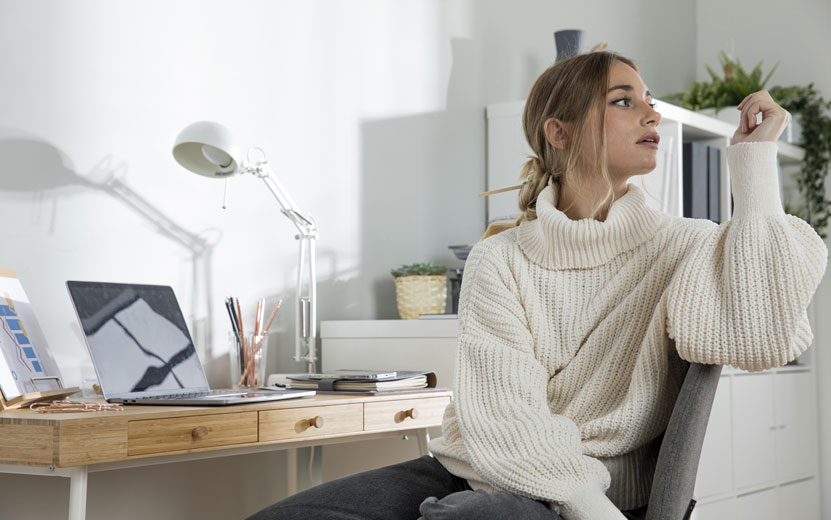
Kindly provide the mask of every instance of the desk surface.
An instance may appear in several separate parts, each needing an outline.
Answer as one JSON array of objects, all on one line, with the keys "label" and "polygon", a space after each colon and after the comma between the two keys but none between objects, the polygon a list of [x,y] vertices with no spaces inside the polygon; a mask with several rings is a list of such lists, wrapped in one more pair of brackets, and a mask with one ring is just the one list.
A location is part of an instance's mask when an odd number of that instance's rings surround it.
[{"label": "desk surface", "polygon": [[440,390],[427,392],[399,393],[368,396],[321,394],[310,397],[269,402],[216,407],[127,405],[122,412],[46,414],[25,409],[0,411],[0,464],[67,467],[233,448],[286,444],[288,448],[300,441],[321,441],[346,437],[370,436],[377,433],[427,428],[440,424],[444,409],[451,399],[451,391]]}]

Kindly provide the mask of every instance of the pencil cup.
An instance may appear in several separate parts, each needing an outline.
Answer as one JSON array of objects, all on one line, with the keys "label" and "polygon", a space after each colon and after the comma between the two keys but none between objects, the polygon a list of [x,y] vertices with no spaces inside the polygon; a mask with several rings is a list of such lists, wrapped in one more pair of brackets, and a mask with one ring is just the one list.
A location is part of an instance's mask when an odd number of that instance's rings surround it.
[{"label": "pencil cup", "polygon": [[229,350],[232,388],[254,387],[264,385],[266,372],[267,352],[268,334],[247,334],[240,339],[235,332],[229,332]]}]

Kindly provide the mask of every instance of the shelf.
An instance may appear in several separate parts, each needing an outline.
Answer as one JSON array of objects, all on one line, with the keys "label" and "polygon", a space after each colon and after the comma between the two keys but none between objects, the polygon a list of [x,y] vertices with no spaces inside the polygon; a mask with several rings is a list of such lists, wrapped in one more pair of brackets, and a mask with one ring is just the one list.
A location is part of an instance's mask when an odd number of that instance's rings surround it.
[{"label": "shelf", "polygon": [[[731,139],[735,131],[735,127],[729,123],[714,118],[704,114],[686,109],[663,101],[657,100],[656,110],[660,113],[664,121],[673,121],[683,125],[684,140],[699,140],[725,137]],[[486,118],[490,119],[521,116],[525,101],[514,101],[487,105],[486,110]],[[779,140],[779,157],[783,164],[793,164],[801,162],[804,157],[804,150],[797,146]]]},{"label": "shelf", "polygon": [[355,320],[321,321],[320,337],[330,339],[337,338],[454,338],[458,336],[458,319],[403,320]]}]

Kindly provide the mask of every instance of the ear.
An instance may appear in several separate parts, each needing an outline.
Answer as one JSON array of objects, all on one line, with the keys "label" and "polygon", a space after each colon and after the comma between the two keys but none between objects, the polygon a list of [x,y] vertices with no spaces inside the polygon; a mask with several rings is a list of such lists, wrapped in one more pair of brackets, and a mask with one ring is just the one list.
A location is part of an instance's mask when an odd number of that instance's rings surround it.
[{"label": "ear", "polygon": [[569,133],[570,125],[552,117],[546,120],[544,124],[544,131],[547,141],[556,149],[564,150],[568,148],[569,140]]}]

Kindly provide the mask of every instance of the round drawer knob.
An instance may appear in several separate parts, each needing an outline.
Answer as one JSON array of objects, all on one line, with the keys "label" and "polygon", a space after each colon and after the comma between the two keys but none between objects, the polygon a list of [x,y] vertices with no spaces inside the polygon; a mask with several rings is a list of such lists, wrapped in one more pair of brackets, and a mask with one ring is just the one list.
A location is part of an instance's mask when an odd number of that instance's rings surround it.
[{"label": "round drawer knob", "polygon": [[324,418],[321,416],[317,416],[313,418],[308,420],[309,427],[320,428],[322,428],[324,424]]},{"label": "round drawer knob", "polygon": [[193,440],[200,440],[207,436],[209,429],[204,426],[198,426],[192,430],[191,434]]},{"label": "round drawer knob", "polygon": [[416,408],[412,408],[404,412],[405,416],[405,417],[409,417],[413,419],[418,419],[419,415],[419,413],[417,409]]}]

